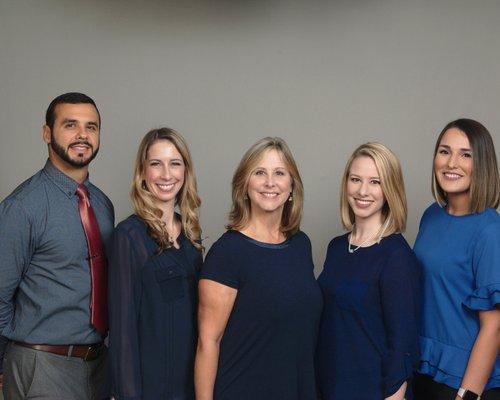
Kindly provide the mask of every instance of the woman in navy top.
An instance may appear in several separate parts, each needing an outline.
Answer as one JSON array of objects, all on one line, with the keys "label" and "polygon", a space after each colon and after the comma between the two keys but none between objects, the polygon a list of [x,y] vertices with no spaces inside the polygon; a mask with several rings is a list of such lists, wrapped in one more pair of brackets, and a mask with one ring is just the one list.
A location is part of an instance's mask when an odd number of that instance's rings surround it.
[{"label": "woman in navy top", "polygon": [[230,217],[229,230],[211,247],[202,270],[199,291],[199,338],[195,369],[196,400],[316,400],[314,352],[322,303],[320,290],[314,279],[310,240],[299,229],[303,200],[303,187],[296,164],[286,143],[281,138],[266,138],[259,141],[247,151],[234,174],[232,188],[233,205]]},{"label": "woman in navy top", "polygon": [[423,267],[424,284],[423,289],[422,323],[420,331],[421,358],[418,375],[414,382],[416,399],[478,399],[482,392],[481,399],[500,399],[500,308],[500,218],[496,210],[500,197],[500,183],[496,156],[492,139],[485,127],[476,121],[465,118],[448,123],[440,134],[435,146],[432,191],[437,202],[430,206],[423,215],[414,250]]},{"label": "woman in navy top", "polygon": [[[180,134],[168,128],[161,128],[148,132],[141,143],[138,151],[131,194],[136,213],[120,223],[114,233],[109,266],[110,361],[113,395],[116,400],[194,400],[193,368],[196,342],[197,279],[202,260],[200,240],[200,227],[196,211],[200,204],[191,158],[186,143]],[[175,205],[180,209],[180,215],[173,212]]]},{"label": "woman in navy top", "polygon": [[342,181],[341,198],[341,215],[343,226],[351,232],[335,238],[330,242],[323,271],[317,279],[323,292],[324,305],[317,351],[317,368],[322,400],[379,400],[383,399],[400,400],[411,396],[407,383],[418,358],[417,323],[419,292],[419,268],[414,254],[401,234],[406,225],[407,207],[402,172],[396,156],[384,145],[377,143],[367,143],[357,148],[347,163]]}]

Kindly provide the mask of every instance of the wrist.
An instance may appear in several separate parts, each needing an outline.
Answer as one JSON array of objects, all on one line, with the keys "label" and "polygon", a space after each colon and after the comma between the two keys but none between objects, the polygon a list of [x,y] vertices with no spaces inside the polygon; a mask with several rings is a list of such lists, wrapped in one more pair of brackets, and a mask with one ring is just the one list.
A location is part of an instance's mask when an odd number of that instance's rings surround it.
[{"label": "wrist", "polygon": [[479,400],[481,399],[481,395],[474,392],[468,389],[460,387],[457,393],[457,397],[460,399],[465,400]]}]

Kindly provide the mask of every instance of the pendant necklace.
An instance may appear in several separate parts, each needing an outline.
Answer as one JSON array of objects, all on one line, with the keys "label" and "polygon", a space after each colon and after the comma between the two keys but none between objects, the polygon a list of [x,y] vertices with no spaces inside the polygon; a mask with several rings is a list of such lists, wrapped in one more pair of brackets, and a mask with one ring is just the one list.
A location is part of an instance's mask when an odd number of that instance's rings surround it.
[{"label": "pendant necklace", "polygon": [[364,245],[372,240],[372,238],[371,236],[367,239],[358,245],[359,246],[352,247],[352,236],[354,232],[354,225],[352,230],[350,236],[349,234],[348,247],[348,252],[352,254]]}]

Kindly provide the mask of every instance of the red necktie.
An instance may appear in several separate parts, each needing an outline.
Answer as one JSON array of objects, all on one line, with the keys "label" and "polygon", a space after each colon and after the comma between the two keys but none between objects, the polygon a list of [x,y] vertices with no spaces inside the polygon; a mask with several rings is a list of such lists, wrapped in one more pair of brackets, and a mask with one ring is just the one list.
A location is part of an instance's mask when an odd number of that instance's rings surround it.
[{"label": "red necktie", "polygon": [[91,317],[91,323],[99,333],[105,334],[107,330],[107,323],[108,319],[107,312],[107,265],[100,233],[98,222],[95,215],[89,200],[88,191],[85,185],[81,184],[77,187],[76,192],[79,198],[79,211],[87,242],[88,248],[91,277],[91,299],[90,303]]}]

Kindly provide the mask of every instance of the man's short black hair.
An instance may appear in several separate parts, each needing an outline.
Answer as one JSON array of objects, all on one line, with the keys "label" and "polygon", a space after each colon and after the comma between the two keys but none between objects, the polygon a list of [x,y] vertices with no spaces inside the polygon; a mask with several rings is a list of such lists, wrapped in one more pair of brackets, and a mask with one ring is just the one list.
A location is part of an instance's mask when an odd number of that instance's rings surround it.
[{"label": "man's short black hair", "polygon": [[82,93],[74,92],[70,92],[60,95],[52,100],[47,109],[45,119],[45,123],[52,131],[54,124],[56,116],[55,115],[55,109],[58,104],[90,104],[94,106],[98,114],[99,118],[99,126],[100,124],[100,114],[98,109],[93,99],[86,95]]}]

